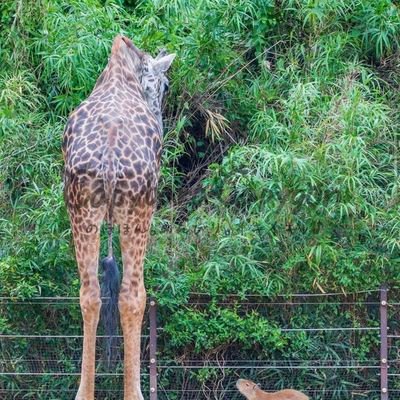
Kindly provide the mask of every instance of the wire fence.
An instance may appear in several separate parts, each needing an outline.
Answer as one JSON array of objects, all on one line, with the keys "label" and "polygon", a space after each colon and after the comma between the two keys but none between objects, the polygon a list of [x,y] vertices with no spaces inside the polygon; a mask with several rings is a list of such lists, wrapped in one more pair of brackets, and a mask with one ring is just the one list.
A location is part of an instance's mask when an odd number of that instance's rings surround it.
[{"label": "wire fence", "polygon": [[[240,376],[260,383],[264,391],[271,392],[288,386],[301,390],[313,399],[348,399],[391,400],[400,399],[400,386],[397,382],[400,372],[400,326],[398,322],[400,304],[395,295],[392,302],[386,298],[387,290],[383,289],[349,294],[338,293],[314,294],[300,294],[278,297],[272,300],[253,295],[244,299],[237,295],[223,296],[213,304],[223,308],[236,307],[244,315],[254,311],[274,320],[285,343],[281,352],[267,357],[263,352],[257,353],[260,347],[256,339],[247,350],[239,343],[230,343],[221,349],[199,354],[191,348],[182,349],[178,357],[171,357],[170,332],[166,328],[171,309],[166,306],[157,306],[154,299],[149,302],[146,313],[149,317],[143,322],[141,364],[143,393],[149,393],[150,400],[205,399],[242,399],[234,384]],[[79,381],[82,343],[81,321],[78,297],[46,297],[24,300],[0,297],[0,399],[64,400],[73,398]],[[110,371],[104,359],[104,336],[100,326],[97,338],[96,399],[112,400],[121,398],[123,379],[123,337],[117,334],[114,342],[118,355],[116,363]],[[207,309],[210,303],[207,293],[192,293],[191,301],[181,307],[185,309]],[[12,329],[2,329],[2,321],[13,321]],[[310,315],[315,317],[310,326]]]}]

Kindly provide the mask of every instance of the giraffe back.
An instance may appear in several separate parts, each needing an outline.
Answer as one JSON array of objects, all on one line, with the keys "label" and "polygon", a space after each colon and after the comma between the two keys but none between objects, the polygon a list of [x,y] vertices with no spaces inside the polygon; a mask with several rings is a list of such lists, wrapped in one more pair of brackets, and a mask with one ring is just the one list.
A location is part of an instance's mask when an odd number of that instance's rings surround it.
[{"label": "giraffe back", "polygon": [[145,99],[139,82],[131,72],[125,71],[119,66],[114,65],[112,59],[92,93],[70,116],[64,133],[63,148],[65,163],[64,183],[68,208],[72,210],[81,207],[98,207],[108,203],[112,194],[115,208],[118,215],[118,208],[122,208],[128,212],[133,213],[138,204],[152,204],[155,200],[161,150],[161,138],[159,126]]}]

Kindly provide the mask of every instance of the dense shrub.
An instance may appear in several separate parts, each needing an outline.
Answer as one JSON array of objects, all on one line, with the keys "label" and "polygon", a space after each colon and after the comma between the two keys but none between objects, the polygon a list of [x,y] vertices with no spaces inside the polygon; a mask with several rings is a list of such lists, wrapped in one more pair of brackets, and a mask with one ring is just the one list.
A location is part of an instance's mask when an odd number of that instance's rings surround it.
[{"label": "dense shrub", "polygon": [[[0,3],[0,259],[0,294],[21,297],[63,295],[77,296],[79,285],[73,253],[70,228],[62,196],[61,134],[68,114],[89,94],[107,59],[113,37],[120,32],[129,36],[138,46],[154,54],[162,45],[179,54],[170,74],[171,90],[165,108],[166,127],[158,209],[153,224],[145,274],[149,294],[155,294],[167,311],[163,314],[166,321],[170,310],[180,310],[166,326],[173,339],[166,352],[193,345],[198,354],[236,341],[245,347],[255,340],[283,353],[301,345],[303,339],[292,342],[275,331],[274,319],[216,309],[201,311],[182,308],[193,290],[214,296],[233,293],[245,298],[249,293],[270,296],[300,292],[342,291],[347,292],[377,288],[384,280],[398,286],[400,279],[399,116],[400,14],[395,0],[285,0],[276,2],[261,0],[149,1],[87,0],[30,2],[6,0]],[[256,326],[268,334],[254,338]],[[194,333],[186,330],[188,325],[195,326]]]}]

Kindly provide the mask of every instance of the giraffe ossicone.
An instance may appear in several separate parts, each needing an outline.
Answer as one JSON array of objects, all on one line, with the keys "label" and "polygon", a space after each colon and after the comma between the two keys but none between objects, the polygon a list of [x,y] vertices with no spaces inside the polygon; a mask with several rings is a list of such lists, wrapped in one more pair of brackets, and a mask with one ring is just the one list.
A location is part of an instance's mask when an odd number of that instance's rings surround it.
[{"label": "giraffe ossicone", "polygon": [[[107,221],[109,226],[108,256],[103,262],[106,280],[115,280],[107,283],[109,290],[105,304],[114,318],[111,325],[117,323],[115,310],[119,309],[124,341],[124,400],[143,400],[140,385],[140,333],[146,298],[143,275],[143,263],[158,184],[163,129],[161,111],[162,101],[168,86],[168,80],[165,74],[176,56],[162,51],[154,58],[139,49],[125,36],[117,36],[114,40],[108,64],[98,79],[91,95],[73,111],[69,118],[63,135],[64,177],[64,194],[71,223],[77,260],[81,283],[80,298],[84,332],[81,378],[76,400],[94,400],[95,356],[96,333],[102,304],[98,273],[100,238],[100,227],[103,221]],[[113,256],[111,235],[113,224],[119,225],[123,270],[121,286],[118,291],[118,269]]]}]

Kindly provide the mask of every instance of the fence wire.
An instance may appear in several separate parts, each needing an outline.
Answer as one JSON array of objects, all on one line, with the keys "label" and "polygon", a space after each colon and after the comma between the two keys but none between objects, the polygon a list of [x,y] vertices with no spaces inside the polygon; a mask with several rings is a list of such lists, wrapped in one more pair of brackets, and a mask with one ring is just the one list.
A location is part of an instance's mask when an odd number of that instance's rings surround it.
[{"label": "fence wire", "polygon": [[[161,326],[157,328],[158,351],[157,370],[158,400],[243,399],[235,387],[238,378],[243,377],[258,382],[267,393],[290,386],[303,391],[313,399],[341,400],[348,399],[380,400],[380,381],[381,361],[379,355],[379,291],[352,294],[335,293],[317,294],[299,294],[279,297],[279,301],[269,301],[258,296],[249,296],[244,300],[236,295],[221,296],[221,300],[216,302],[219,307],[240,307],[243,314],[253,310],[269,318],[272,309],[282,310],[276,320],[279,324],[279,332],[284,335],[288,343],[294,343],[293,338],[302,338],[304,349],[291,349],[290,358],[269,359],[262,355],[257,359],[243,358],[244,352],[237,343],[232,343],[222,356],[219,352],[200,358],[193,357],[193,348],[186,356],[175,359],[164,355],[163,350],[171,339],[168,330]],[[79,382],[82,342],[81,320],[78,297],[47,297],[24,300],[0,297],[0,319],[11,320],[17,316],[21,319],[14,322],[12,331],[0,331],[0,399],[64,400],[73,398]],[[119,355],[111,372],[102,358],[105,337],[100,326],[97,338],[96,387],[96,400],[121,399],[123,383],[123,339],[121,334],[116,335],[115,350]],[[389,303],[389,377],[392,382],[388,390],[390,400],[400,399],[400,386],[393,381],[400,375],[400,330],[396,320],[400,311],[399,302]],[[300,318],[292,318],[317,307],[323,310],[332,310],[330,317],[352,310],[343,326],[327,326],[324,321],[315,319],[313,326],[303,326]],[[142,331],[141,378],[145,398],[150,389],[149,366],[149,353],[150,339],[148,322],[145,318]],[[192,300],[182,307],[186,309],[206,308],[210,304],[205,293],[192,293]],[[362,351],[362,344],[366,339],[376,341],[376,350],[366,358]],[[313,357],[307,358],[301,355],[308,346],[315,346]],[[160,319],[166,322],[170,309],[159,307]],[[358,346],[361,358],[355,358],[350,346]],[[60,326],[66,328],[61,334]]]}]

